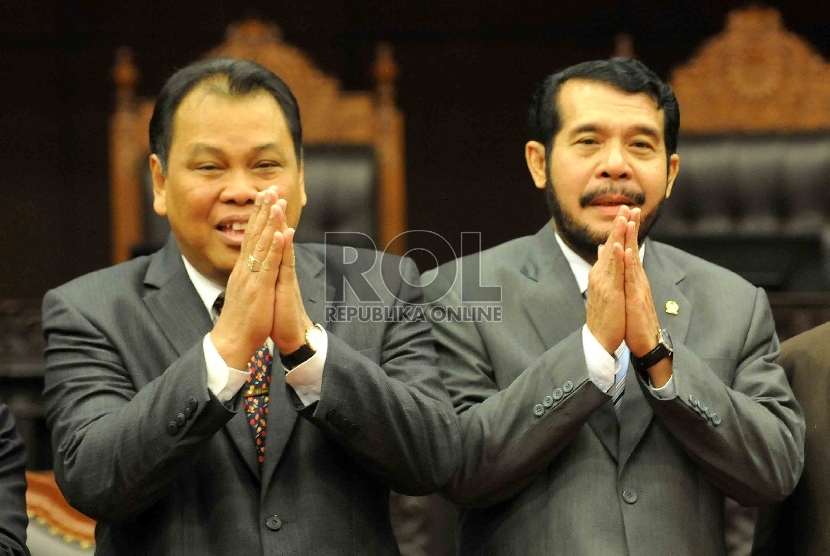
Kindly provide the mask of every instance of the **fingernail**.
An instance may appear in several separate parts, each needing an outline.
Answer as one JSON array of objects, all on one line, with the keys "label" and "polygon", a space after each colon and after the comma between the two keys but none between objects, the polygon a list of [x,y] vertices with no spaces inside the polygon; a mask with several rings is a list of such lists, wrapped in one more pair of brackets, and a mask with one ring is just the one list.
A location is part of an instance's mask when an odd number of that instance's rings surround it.
[{"label": "fingernail", "polygon": [[258,192],[255,199],[255,205],[257,206],[261,206],[263,202],[263,196],[262,192]]}]

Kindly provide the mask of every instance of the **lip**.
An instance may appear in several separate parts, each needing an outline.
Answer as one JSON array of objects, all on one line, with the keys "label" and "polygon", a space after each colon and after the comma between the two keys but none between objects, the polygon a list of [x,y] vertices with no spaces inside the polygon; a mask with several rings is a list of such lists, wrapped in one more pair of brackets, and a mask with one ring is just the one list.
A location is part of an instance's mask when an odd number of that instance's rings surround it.
[{"label": "lip", "polygon": [[601,195],[591,201],[587,207],[605,216],[615,217],[623,205],[633,209],[640,205],[633,199],[624,195]]}]

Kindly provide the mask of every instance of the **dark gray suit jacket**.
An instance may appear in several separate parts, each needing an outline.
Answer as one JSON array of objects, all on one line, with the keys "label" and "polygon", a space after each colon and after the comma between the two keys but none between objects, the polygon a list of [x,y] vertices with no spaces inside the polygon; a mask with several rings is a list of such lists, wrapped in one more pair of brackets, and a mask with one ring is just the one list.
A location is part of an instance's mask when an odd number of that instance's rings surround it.
[{"label": "dark gray suit jacket", "polygon": [[[409,494],[427,494],[446,482],[457,467],[458,428],[452,407],[435,369],[436,357],[428,323],[365,323],[325,322],[325,301],[341,298],[349,305],[361,304],[345,281],[359,278],[343,266],[343,249],[299,244],[296,251],[298,277],[308,315],[328,329],[329,343],[320,400],[305,409],[289,385],[280,397],[278,386],[284,378],[280,365],[274,365],[265,459],[260,476],[251,433],[238,399],[223,405],[207,389],[202,337],[213,327],[208,313],[188,277],[173,239],[159,253],[85,276],[47,293],[43,306],[46,347],[45,397],[47,418],[52,432],[57,482],[71,505],[97,520],[96,537],[98,554],[270,554],[398,554],[388,514],[389,488]],[[404,281],[397,270],[400,258],[389,256],[364,276],[381,297],[382,307],[421,301],[417,272],[412,261],[403,261]]]},{"label": "dark gray suit jacket", "polygon": [[778,507],[773,507],[762,510],[756,529],[756,545],[754,553],[761,555],[784,555],[825,556],[830,554],[830,322],[783,342],[778,361],[786,371],[795,395],[804,411],[807,428],[804,472],[793,494]]},{"label": "dark gray suit jacket", "polygon": [[26,529],[29,521],[26,512],[25,494],[27,485],[25,476],[26,460],[26,451],[22,438],[16,429],[14,420],[8,408],[0,403],[0,556],[20,556],[29,554],[26,544]]},{"label": "dark gray suit jacket", "polygon": [[[803,461],[804,420],[781,368],[774,363],[779,347],[765,293],[731,273],[666,245],[647,241],[644,264],[661,325],[669,331],[675,346],[673,365],[676,399],[661,401],[649,392],[642,376],[629,368],[620,426],[609,397],[589,381],[581,336],[586,317],[584,303],[569,266],[549,224],[534,236],[518,239],[462,260],[466,285],[501,286],[501,323],[435,321],[441,372],[461,420],[463,463],[446,492],[465,508],[460,528],[462,555],[715,555],[724,553],[724,494],[746,505],[783,499],[795,487]],[[428,300],[446,307],[461,306],[461,280],[456,280],[457,262],[440,267],[435,280],[424,291]],[[665,311],[668,301],[677,303],[677,315]],[[426,285],[436,274],[427,272],[423,279]]]}]

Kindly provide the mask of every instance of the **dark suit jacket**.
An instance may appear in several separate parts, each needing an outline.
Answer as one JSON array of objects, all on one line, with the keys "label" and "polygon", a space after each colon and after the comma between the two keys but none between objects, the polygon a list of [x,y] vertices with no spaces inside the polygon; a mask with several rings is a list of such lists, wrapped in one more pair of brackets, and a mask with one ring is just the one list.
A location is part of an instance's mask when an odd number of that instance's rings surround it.
[{"label": "dark suit jacket", "polygon": [[793,494],[781,506],[763,509],[756,530],[756,554],[825,556],[830,554],[830,322],[790,339],[782,344],[781,354],[778,361],[784,368],[790,381],[793,391],[805,414],[806,428],[805,462],[803,474]]},{"label": "dark suit jacket", "polygon": [[[296,246],[297,273],[308,315],[326,328],[330,337],[320,400],[305,409],[289,385],[281,397],[277,386],[285,379],[280,365],[274,365],[265,460],[260,474],[249,427],[238,399],[223,405],[207,390],[202,338],[212,327],[210,317],[186,273],[178,250],[172,238],[161,252],[85,276],[47,293],[43,305],[46,346],[45,398],[48,423],[52,431],[57,481],[70,504],[98,521],[96,536],[98,554],[293,554],[397,554],[388,514],[389,487],[408,494],[427,494],[446,482],[457,467],[458,429],[450,402],[435,369],[436,357],[428,323],[376,322],[325,322],[326,300],[342,299],[340,306],[361,304],[345,282],[360,279],[344,262],[343,248],[324,249],[321,245]],[[381,297],[380,306],[397,306],[420,301],[417,272],[412,261],[403,262],[404,281],[397,269],[400,258],[389,256],[364,276]]]},{"label": "dark suit jacket", "polygon": [[15,426],[14,419],[6,406],[0,403],[0,556],[29,555],[26,545],[26,529],[29,521],[26,512],[25,494],[27,485],[25,476],[26,454],[24,443]]},{"label": "dark suit jacket", "polygon": [[[765,293],[732,273],[666,245],[647,240],[644,265],[660,322],[674,341],[673,378],[677,397],[662,402],[648,390],[644,378],[629,367],[620,425],[609,396],[589,381],[582,343],[585,307],[574,277],[549,224],[534,236],[518,239],[462,260],[459,281],[456,262],[440,268],[436,279],[424,290],[426,298],[450,309],[462,305],[461,285],[501,286],[501,322],[458,322],[433,311],[442,376],[459,414],[462,433],[463,464],[446,491],[465,508],[461,526],[461,553],[467,555],[715,555],[724,553],[724,494],[746,505],[783,499],[795,487],[803,461],[804,420],[781,368],[774,363],[779,347]],[[665,310],[668,301],[677,304],[677,315]],[[423,279],[426,285],[434,276],[430,272]]]}]

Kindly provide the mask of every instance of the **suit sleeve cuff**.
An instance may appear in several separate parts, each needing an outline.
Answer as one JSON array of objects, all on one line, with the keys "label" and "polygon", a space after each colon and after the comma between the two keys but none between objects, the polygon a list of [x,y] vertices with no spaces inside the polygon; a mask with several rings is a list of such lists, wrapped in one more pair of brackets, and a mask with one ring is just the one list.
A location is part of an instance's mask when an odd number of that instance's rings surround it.
[{"label": "suit sleeve cuff", "polygon": [[664,386],[654,389],[649,378],[647,382],[648,388],[655,397],[661,400],[668,400],[676,397],[676,388],[673,380],[674,376],[671,376]]},{"label": "suit sleeve cuff", "polygon": [[213,395],[222,403],[229,401],[240,389],[246,381],[249,375],[248,370],[239,370],[228,367],[211,340],[209,333],[204,336],[203,344],[207,373],[207,382],[208,388]]},{"label": "suit sleeve cuff", "polygon": [[[316,353],[306,361],[295,367],[286,373],[285,379],[286,383],[294,389],[298,397],[306,407],[320,400],[321,396],[322,379],[323,371],[326,359],[328,346],[328,332],[321,337],[320,344]],[[279,361],[278,357],[275,361]]]}]

